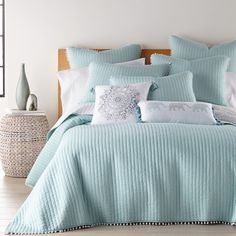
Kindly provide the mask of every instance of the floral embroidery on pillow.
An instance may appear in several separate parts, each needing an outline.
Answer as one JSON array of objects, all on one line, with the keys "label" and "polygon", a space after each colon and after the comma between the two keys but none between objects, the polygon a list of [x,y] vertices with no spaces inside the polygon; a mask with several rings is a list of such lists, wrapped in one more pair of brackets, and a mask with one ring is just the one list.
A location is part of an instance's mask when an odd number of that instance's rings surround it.
[{"label": "floral embroidery on pillow", "polygon": [[138,103],[141,101],[146,101],[148,96],[149,91],[151,86],[151,82],[146,83],[142,83],[122,85],[114,85],[96,86],[95,90],[96,94],[96,98],[94,112],[91,124],[94,125],[102,124],[123,123],[137,123],[141,122],[140,112],[138,109]]},{"label": "floral embroidery on pillow", "polygon": [[100,101],[98,111],[103,114],[106,119],[109,120],[126,120],[128,116],[132,114],[137,105],[136,100],[139,96],[140,95],[138,91],[133,87],[129,86],[119,87],[115,86],[111,86],[111,87],[107,89],[104,91],[104,95],[100,96]]}]

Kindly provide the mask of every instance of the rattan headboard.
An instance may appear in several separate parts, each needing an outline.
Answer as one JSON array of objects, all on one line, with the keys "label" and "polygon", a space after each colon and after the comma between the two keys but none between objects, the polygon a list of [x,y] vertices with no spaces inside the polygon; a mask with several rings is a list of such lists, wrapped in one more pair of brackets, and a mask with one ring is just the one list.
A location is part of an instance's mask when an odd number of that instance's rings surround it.
[{"label": "rattan headboard", "polygon": [[[66,51],[66,49],[59,49],[58,52],[58,71],[69,69],[69,64],[67,60]],[[170,55],[170,50],[168,49],[143,49],[142,52],[142,57],[146,58],[146,64],[150,64],[150,56],[155,53],[163,54],[166,55]],[[58,85],[58,119],[62,114],[62,109],[61,96],[61,92],[59,82]],[[106,50],[104,49],[96,49],[99,51]]]}]

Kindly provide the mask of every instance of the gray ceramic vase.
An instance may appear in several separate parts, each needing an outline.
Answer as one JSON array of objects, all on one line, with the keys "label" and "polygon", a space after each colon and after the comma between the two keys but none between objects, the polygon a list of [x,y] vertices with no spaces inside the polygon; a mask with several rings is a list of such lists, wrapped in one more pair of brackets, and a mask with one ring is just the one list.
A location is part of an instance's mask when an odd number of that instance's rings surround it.
[{"label": "gray ceramic vase", "polygon": [[27,102],[30,92],[30,90],[26,75],[25,70],[25,64],[22,64],[20,77],[17,84],[16,93],[16,103],[19,110],[26,110],[26,106]]}]

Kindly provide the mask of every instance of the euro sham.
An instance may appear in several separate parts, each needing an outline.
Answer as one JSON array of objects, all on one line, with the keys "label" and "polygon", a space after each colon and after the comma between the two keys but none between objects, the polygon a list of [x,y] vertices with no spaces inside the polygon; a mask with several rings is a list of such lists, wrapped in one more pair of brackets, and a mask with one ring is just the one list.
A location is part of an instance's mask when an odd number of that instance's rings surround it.
[{"label": "euro sham", "polygon": [[165,76],[169,74],[170,66],[169,64],[155,65],[136,66],[122,65],[117,65],[106,63],[91,63],[89,67],[89,75],[88,82],[86,86],[85,97],[81,100],[84,102],[94,102],[95,100],[95,87],[99,85],[109,85],[110,83],[110,77],[113,76]]},{"label": "euro sham", "polygon": [[188,39],[184,39],[180,37],[174,36],[170,36],[169,40],[171,48],[171,52],[172,56],[179,58],[190,60],[208,57],[217,56],[221,55],[226,56],[230,58],[230,62],[228,67],[228,71],[232,72],[236,72],[236,40],[226,43],[219,45],[215,45],[211,47],[208,47],[207,44],[194,41]]},{"label": "euro sham", "polygon": [[173,74],[188,70],[193,73],[193,88],[197,101],[207,102],[220,105],[226,105],[225,96],[225,75],[229,62],[229,58],[224,56],[220,56],[198,59],[190,61],[173,57],[157,54],[153,54],[151,57],[152,64],[171,63],[171,67],[170,74]]},{"label": "euro sham", "polygon": [[164,77],[143,77],[139,76],[135,77],[124,76],[118,77],[111,77],[110,82],[113,85],[126,85],[130,84],[148,82],[152,82],[152,86],[149,93],[148,98],[148,100],[171,101],[181,101],[192,102],[196,101],[192,86],[192,80],[193,76],[191,72],[188,71],[180,73]]},{"label": "euro sham", "polygon": [[138,105],[141,111],[141,118],[143,122],[152,123],[182,123],[187,124],[210,125],[214,125],[217,123],[214,117],[212,109],[212,104],[207,103],[191,102],[173,102],[145,101],[141,101]]},{"label": "euro sham", "polygon": [[84,48],[79,48],[71,47],[67,48],[67,56],[70,66],[71,69],[76,69],[88,66],[91,62],[100,62],[117,63],[129,61],[134,60],[140,58],[141,54],[141,46],[137,44],[134,44],[123,47],[109,50],[99,51],[101,52],[99,52],[95,50],[92,50]]}]

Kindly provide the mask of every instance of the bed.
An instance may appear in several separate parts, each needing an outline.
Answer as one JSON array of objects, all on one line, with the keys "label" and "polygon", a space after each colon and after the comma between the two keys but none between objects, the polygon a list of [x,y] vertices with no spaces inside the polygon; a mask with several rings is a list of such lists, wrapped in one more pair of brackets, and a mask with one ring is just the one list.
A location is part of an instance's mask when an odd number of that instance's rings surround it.
[{"label": "bed", "polygon": [[[73,113],[61,118],[59,123],[47,134],[49,139],[26,181],[27,185],[32,186],[33,190],[6,230],[6,234],[32,234],[61,232],[102,225],[135,225],[142,224],[147,225],[196,224],[229,224],[234,225],[236,221],[236,129],[234,125],[220,125],[216,126],[157,123],[141,124],[118,124],[91,126],[91,115]],[[59,49],[59,70],[68,69],[68,64],[64,49]],[[169,55],[171,50],[150,49],[142,51],[149,64],[150,55],[156,52]],[[59,88],[58,117],[62,114]]]}]

